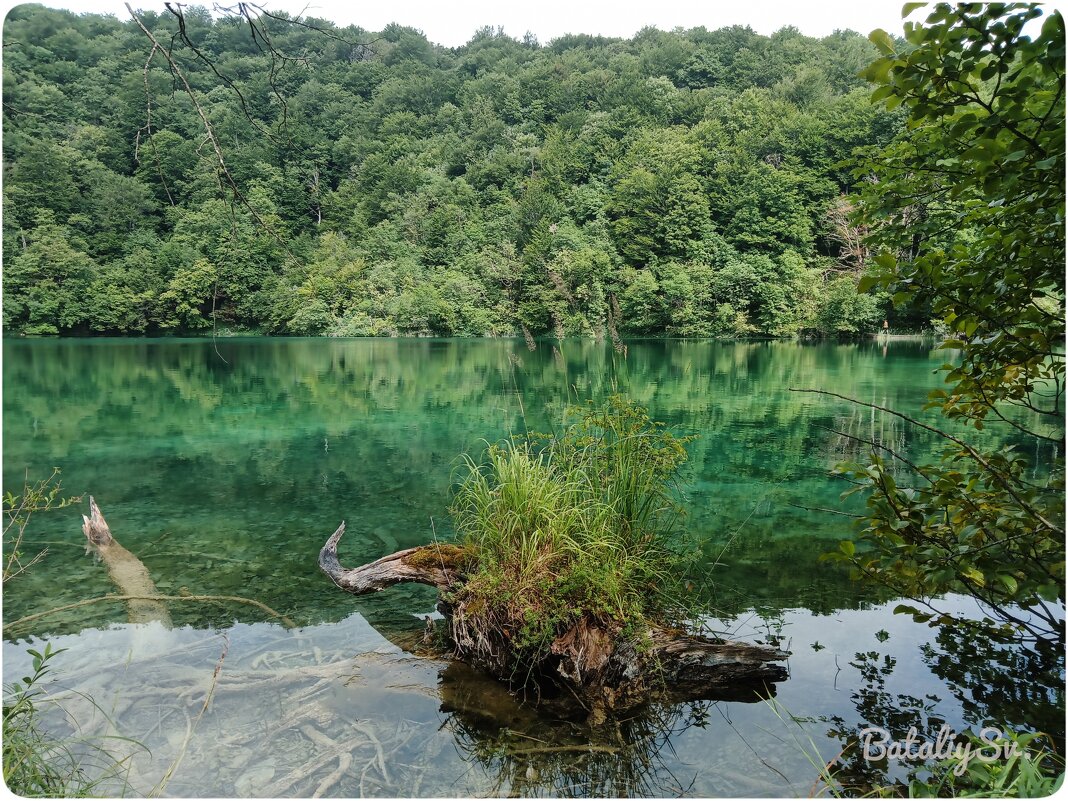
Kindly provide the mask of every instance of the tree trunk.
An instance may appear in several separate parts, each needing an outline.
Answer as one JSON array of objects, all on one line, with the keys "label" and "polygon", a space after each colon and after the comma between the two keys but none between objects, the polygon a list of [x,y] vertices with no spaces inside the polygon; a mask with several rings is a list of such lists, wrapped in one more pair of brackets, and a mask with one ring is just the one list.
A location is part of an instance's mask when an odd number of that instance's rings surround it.
[{"label": "tree trunk", "polygon": [[[108,567],[109,575],[123,596],[154,596],[159,594],[145,565],[133,554],[115,540],[94,498],[90,496],[90,516],[83,516],[83,531],[91,547]],[[166,628],[171,626],[171,619],[166,606],[160,600],[128,600],[129,622],[138,623],[160,620]]]},{"label": "tree trunk", "polygon": [[466,578],[461,570],[464,552],[456,545],[434,544],[403,550],[356,568],[344,568],[337,558],[337,547],[346,527],[343,522],[320,550],[319,566],[339,588],[356,595],[380,591],[395,584],[412,581],[436,587],[439,591],[438,609],[446,616],[455,656],[508,682],[522,675],[526,684],[533,683],[537,692],[577,699],[594,723],[604,719],[605,715],[657,699],[728,698],[734,700],[756,700],[774,692],[770,685],[787,677],[786,667],[776,663],[787,658],[788,653],[766,646],[721,640],[663,627],[652,627],[645,638],[623,638],[613,625],[586,616],[556,637],[541,662],[534,666],[517,666],[507,637],[500,632],[471,630],[461,601],[458,605],[448,596],[462,588]]}]

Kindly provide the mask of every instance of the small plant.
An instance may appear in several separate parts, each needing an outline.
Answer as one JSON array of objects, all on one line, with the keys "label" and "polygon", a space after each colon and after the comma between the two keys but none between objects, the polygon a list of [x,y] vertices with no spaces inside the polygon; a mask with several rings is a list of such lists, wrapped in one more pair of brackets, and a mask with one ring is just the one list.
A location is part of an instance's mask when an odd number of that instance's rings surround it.
[{"label": "small plant", "polygon": [[[917,755],[906,759],[907,770],[903,781],[893,781],[883,767],[873,774],[855,775],[842,757],[849,751],[862,748],[860,737],[851,741],[829,761],[825,761],[809,733],[802,724],[814,721],[792,715],[772,698],[766,704],[783,724],[796,749],[805,755],[817,775],[808,795],[817,796],[827,793],[836,798],[865,797],[908,797],[913,798],[946,797],[1038,798],[1052,796],[1064,783],[1064,760],[1042,743],[1050,738],[1041,733],[1012,731],[1007,729],[985,729],[978,735],[966,729],[946,749],[949,754],[946,758],[919,759],[918,747],[912,746]],[[873,764],[886,765],[882,759]]]},{"label": "small plant", "polygon": [[42,550],[24,562],[21,549],[26,528],[33,514],[54,509],[63,508],[81,501],[81,496],[61,498],[61,483],[58,479],[59,469],[55,467],[51,475],[32,484],[26,479],[20,495],[5,493],[3,500],[4,523],[3,538],[4,555],[2,578],[3,584],[24,572],[44,557],[46,550]]},{"label": "small plant", "polygon": [[474,642],[484,637],[486,651],[501,650],[501,662],[529,668],[545,657],[554,639],[583,619],[638,643],[651,624],[680,624],[687,616],[683,586],[687,557],[676,538],[676,524],[682,512],[676,498],[675,477],[686,456],[685,445],[692,437],[677,437],[650,419],[644,409],[617,395],[602,404],[570,408],[560,434],[537,434],[489,447],[483,464],[467,459],[467,475],[455,495],[451,510],[466,562],[467,582],[452,600]]},{"label": "small plant", "polygon": [[102,735],[89,737],[57,738],[44,731],[40,717],[45,704],[59,704],[56,699],[50,698],[41,685],[45,676],[51,672],[50,660],[65,649],[54,650],[49,642],[42,652],[32,649],[27,651],[32,658],[33,674],[4,687],[3,714],[3,779],[6,786],[15,795],[27,797],[80,797],[122,794],[129,789],[123,773],[130,757],[119,757],[103,746],[103,741],[118,740],[142,749],[141,744],[124,737]]},{"label": "small plant", "polygon": [[1064,762],[1042,744],[1045,735],[1038,733],[1020,733],[1006,731],[992,741],[983,740],[971,732],[966,732],[968,743],[979,752],[995,749],[1006,758],[989,760],[978,758],[963,760],[958,755],[942,761],[929,769],[930,775],[924,778],[912,776],[908,788],[910,797],[973,797],[1034,798],[1052,796],[1064,782]]}]

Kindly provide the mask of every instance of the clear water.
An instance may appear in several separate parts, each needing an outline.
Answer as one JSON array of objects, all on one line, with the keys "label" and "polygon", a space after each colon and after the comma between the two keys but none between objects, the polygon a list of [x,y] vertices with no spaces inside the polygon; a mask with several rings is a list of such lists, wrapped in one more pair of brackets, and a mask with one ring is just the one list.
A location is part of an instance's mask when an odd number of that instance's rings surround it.
[{"label": "clear water", "polygon": [[[819,771],[866,722],[903,731],[994,722],[1063,731],[1063,679],[989,647],[977,665],[974,643],[960,643],[891,613],[895,600],[817,559],[848,533],[848,519],[812,509],[838,506],[843,484],[827,475],[834,462],[863,453],[844,433],[877,440],[923,459],[939,444],[891,416],[790,388],[818,388],[915,413],[941,378],[933,372],[949,357],[918,340],[845,345],[632,340],[623,356],[604,343],[569,341],[529,349],[519,340],[164,339],[4,341],[3,472],[5,492],[61,467],[64,491],[95,496],[118,540],[143,560],[162,594],[244,595],[266,604],[297,624],[291,629],[250,605],[172,602],[173,627],[128,624],[122,603],[93,603],[4,630],[4,682],[20,677],[29,663],[25,650],[46,640],[69,649],[57,657],[54,686],[85,733],[118,733],[144,744],[127,763],[128,793],[191,796],[384,795],[808,795]],[[752,639],[779,641],[791,650],[790,676],[772,701],[695,703],[652,709],[612,731],[594,731],[540,714],[470,670],[403,650],[395,644],[434,608],[431,589],[401,586],[363,599],[340,593],[316,568],[317,551],[342,518],[349,523],[340,558],[352,566],[448,533],[447,499],[460,454],[524,429],[549,429],[569,402],[624,391],[681,432],[697,434],[686,470],[688,527],[702,538],[716,609],[715,628]],[[44,560],[4,589],[4,622],[114,591],[104,567],[84,552],[78,507],[41,515],[28,528],[26,551],[49,549]],[[1012,432],[989,427],[980,437],[1009,439]],[[56,712],[51,723],[62,734],[73,724]],[[857,774],[879,770],[847,755]],[[1032,454],[1036,472],[1051,454]]]}]

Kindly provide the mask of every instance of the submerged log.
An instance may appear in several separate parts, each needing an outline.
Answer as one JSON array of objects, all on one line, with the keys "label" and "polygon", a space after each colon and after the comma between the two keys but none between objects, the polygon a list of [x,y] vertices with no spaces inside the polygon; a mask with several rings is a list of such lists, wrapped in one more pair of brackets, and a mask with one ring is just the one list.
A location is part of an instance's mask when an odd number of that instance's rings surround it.
[{"label": "submerged log", "polygon": [[467,578],[462,569],[465,552],[455,545],[435,544],[406,549],[353,569],[341,566],[336,549],[346,527],[343,522],[320,550],[319,566],[339,588],[356,595],[380,591],[401,582],[423,583],[439,589],[438,609],[445,615],[455,656],[510,683],[519,675],[526,682],[536,682],[539,694],[543,691],[576,699],[585,709],[592,722],[603,720],[606,714],[655,700],[721,699],[756,700],[773,692],[772,683],[784,680],[788,674],[782,662],[789,654],[776,648],[697,635],[677,629],[653,626],[642,639],[624,638],[613,624],[585,616],[556,637],[539,665],[516,665],[507,632],[483,630],[472,624],[461,601],[455,601]]},{"label": "submerged log", "polygon": [[140,623],[158,620],[166,627],[171,627],[171,618],[164,602],[143,597],[159,595],[146,567],[137,557],[115,540],[94,498],[90,496],[90,516],[83,516],[83,532],[87,538],[90,549],[96,552],[108,568],[110,578],[123,596],[138,596],[128,601],[129,622]]}]

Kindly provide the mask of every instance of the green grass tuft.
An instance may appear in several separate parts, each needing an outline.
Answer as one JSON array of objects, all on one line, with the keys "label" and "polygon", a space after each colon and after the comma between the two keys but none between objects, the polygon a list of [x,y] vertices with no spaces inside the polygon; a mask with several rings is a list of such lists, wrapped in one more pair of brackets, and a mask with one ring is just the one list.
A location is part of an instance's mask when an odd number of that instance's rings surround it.
[{"label": "green grass tuft", "polygon": [[678,624],[687,614],[683,582],[689,557],[679,545],[676,528],[682,513],[675,482],[690,437],[677,437],[650,419],[645,410],[618,395],[599,405],[569,408],[562,431],[554,435],[537,434],[489,447],[482,462],[466,460],[466,476],[455,495],[451,510],[460,544],[469,555],[468,582],[452,601],[462,610],[468,630],[499,633],[510,644],[515,665],[532,664],[542,658],[553,640],[585,615],[611,630],[640,639],[651,623]]},{"label": "green grass tuft", "polygon": [[57,797],[61,798],[115,795],[117,787],[123,794],[129,789],[125,777],[129,757],[118,756],[106,747],[105,740],[115,740],[141,748],[140,744],[123,737],[82,737],[58,738],[46,733],[41,724],[42,705],[58,703],[47,696],[41,688],[42,679],[50,672],[50,660],[64,649],[54,650],[48,643],[43,652],[28,650],[33,659],[33,674],[4,687],[3,714],[3,780],[8,789],[16,795],[24,797]]}]

